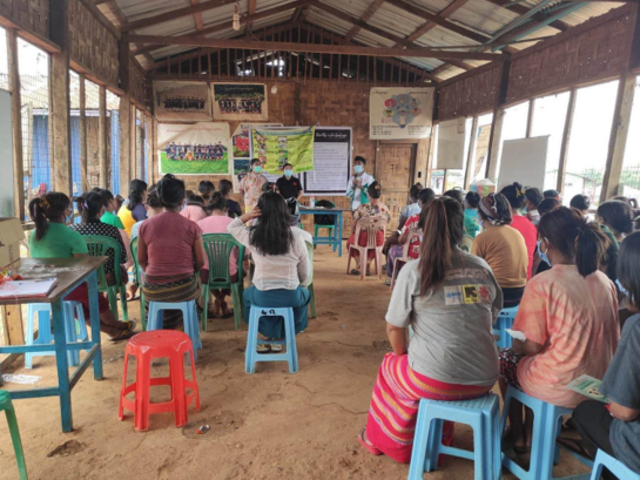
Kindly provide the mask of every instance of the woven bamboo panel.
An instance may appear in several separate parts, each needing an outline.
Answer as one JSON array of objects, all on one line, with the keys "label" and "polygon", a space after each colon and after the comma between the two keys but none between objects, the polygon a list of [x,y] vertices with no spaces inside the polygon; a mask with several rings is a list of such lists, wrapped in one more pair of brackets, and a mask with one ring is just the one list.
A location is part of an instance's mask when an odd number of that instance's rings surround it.
[{"label": "woven bamboo panel", "polygon": [[440,88],[439,93],[439,102],[438,117],[439,121],[457,118],[465,116],[471,116],[490,111],[495,107],[500,84],[501,69],[498,64],[493,68],[474,75],[467,76],[459,81]]},{"label": "woven bamboo panel", "polygon": [[151,85],[135,62],[131,59],[129,60],[130,82],[130,88],[131,96],[137,101],[150,108],[149,102],[151,97],[150,92]]},{"label": "woven bamboo panel", "polygon": [[626,61],[625,56],[629,38],[628,33],[633,27],[632,17],[628,13],[612,11],[610,20],[605,23],[597,22],[598,18],[591,21],[596,26],[587,29],[588,21],[580,33],[559,42],[551,42],[548,48],[532,48],[532,54],[514,59],[511,66],[507,96],[508,103],[526,99],[559,89],[618,75]]},{"label": "woven bamboo panel", "polygon": [[49,0],[0,0],[0,14],[12,22],[44,37],[48,37],[49,27]]},{"label": "woven bamboo panel", "polygon": [[119,62],[118,40],[77,0],[69,0],[69,18],[70,52],[71,58],[93,73],[98,78],[114,86],[118,86]]}]

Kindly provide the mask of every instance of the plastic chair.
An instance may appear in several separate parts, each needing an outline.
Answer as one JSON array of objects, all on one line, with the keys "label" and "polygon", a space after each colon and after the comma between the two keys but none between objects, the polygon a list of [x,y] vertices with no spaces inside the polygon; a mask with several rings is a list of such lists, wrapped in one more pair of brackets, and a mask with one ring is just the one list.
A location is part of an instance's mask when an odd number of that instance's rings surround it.
[{"label": "plastic chair", "polygon": [[[368,251],[372,249],[375,253],[376,271],[380,280],[382,277],[382,267],[381,262],[383,245],[377,246],[377,231],[382,230],[384,235],[386,232],[386,222],[374,217],[365,217],[356,222],[356,229],[354,239],[354,244],[349,246],[347,268],[346,273],[349,274],[350,270],[350,264],[353,257],[353,252],[356,251],[359,253],[361,281],[365,279],[366,267],[368,260]],[[365,246],[359,246],[360,232],[366,232],[367,236],[367,242]]]},{"label": "plastic chair", "polygon": [[[530,396],[519,390],[509,386],[506,394],[501,422],[501,431],[504,435],[511,399],[517,400],[525,406],[533,410],[534,418],[533,433],[529,471],[525,470],[514,461],[505,456],[502,461],[502,465],[521,480],[553,480],[552,471],[554,464],[558,464],[560,451],[556,444],[556,439],[561,433],[562,416],[572,414],[572,409],[555,406]],[[589,474],[570,476],[574,480],[589,480]],[[583,458],[578,459],[590,467],[593,463]]]},{"label": "plastic chair", "polygon": [[140,300],[140,309],[142,320],[142,330],[146,332],[146,319],[144,314],[145,310],[145,301],[142,287],[141,278],[141,269],[138,263],[137,252],[138,241],[138,237],[136,237],[131,240],[130,244],[130,248],[132,255],[134,263],[134,272],[135,278],[139,288]]},{"label": "plastic chair", "polygon": [[512,347],[512,337],[506,331],[506,329],[511,329],[520,306],[514,306],[516,307],[505,308],[501,311],[498,318],[494,324],[497,328],[493,328],[493,335],[499,337],[496,343],[498,347],[502,349]]},{"label": "plastic chair", "polygon": [[[204,304],[204,308],[202,320],[202,325],[203,331],[207,331],[208,325],[208,310],[209,294],[211,289],[230,289],[232,293],[236,330],[241,329],[243,304],[242,295],[244,290],[243,267],[243,263],[245,247],[230,234],[208,234],[203,236],[203,244],[208,258],[209,270],[209,280],[207,284],[203,284],[202,288]],[[231,275],[229,269],[231,252],[236,247],[238,253],[237,270],[238,280],[234,283],[231,282]]]},{"label": "plastic chair", "polygon": [[191,340],[193,345],[194,356],[197,362],[197,350],[202,348],[202,342],[200,336],[200,326],[198,320],[197,309],[195,300],[180,302],[166,302],[150,301],[147,324],[147,331],[163,330],[163,323],[162,312],[165,310],[181,310],[183,318],[184,330]]},{"label": "plastic chair", "polygon": [[[499,423],[500,403],[497,395],[490,393],[477,399],[456,401],[439,401],[424,399],[420,401],[408,479],[413,480],[422,480],[424,472],[436,471],[439,455],[446,454],[475,461],[474,480],[498,480],[501,475],[501,457]],[[442,445],[442,432],[444,420],[470,425],[473,430],[474,452]]]},{"label": "plastic chair", "polygon": [[9,392],[0,389],[0,411],[5,411],[6,416],[13,445],[17,464],[19,472],[19,476],[20,480],[27,480],[28,478],[25,460],[16,416]]},{"label": "plastic chair", "polygon": [[[250,315],[246,349],[245,352],[245,373],[254,375],[257,362],[287,361],[289,365],[289,369],[290,373],[298,373],[298,358],[295,334],[295,327],[293,309],[289,307],[285,308],[280,308],[264,307],[252,305],[250,311]],[[264,316],[279,316],[284,318],[285,330],[285,340],[262,340],[258,338],[258,328],[260,320]],[[257,353],[257,345],[276,344],[285,346],[285,352],[278,354],[269,353],[263,354]]]},{"label": "plastic chair", "polygon": [[[53,344],[54,339],[51,330],[51,322],[52,316],[50,304],[41,303],[43,304],[28,304],[27,315],[27,323],[25,337],[25,345],[46,345],[51,344],[51,351],[34,353],[30,352],[25,353],[25,368],[29,369],[33,368],[33,358],[37,356],[56,356]],[[82,306],[79,302],[71,301],[64,301],[63,306],[65,317],[65,334],[67,339],[67,343],[74,343],[79,340],[84,341],[88,341],[88,335],[85,322],[84,312]],[[70,366],[77,366],[79,363],[79,350],[67,351],[68,362]],[[35,337],[35,329],[36,319],[38,323],[38,338]],[[78,322],[74,321],[77,315]]]},{"label": "plastic chair", "polygon": [[403,253],[401,257],[394,259],[393,268],[393,272],[391,282],[390,289],[393,289],[397,278],[399,267],[399,263],[405,264],[415,259],[409,256],[409,252],[410,254],[411,243],[417,239],[420,243],[420,238],[421,232],[417,229],[411,229],[409,232],[408,237],[406,241],[403,246]]},{"label": "plastic chair", "polygon": [[122,248],[119,242],[111,237],[91,235],[83,237],[87,245],[90,256],[107,256],[109,250],[113,250],[114,254],[114,267],[115,285],[109,285],[106,278],[104,264],[99,269],[97,273],[98,279],[98,291],[107,293],[109,302],[110,308],[116,318],[119,318],[117,303],[117,293],[120,293],[120,299],[124,320],[128,321],[128,315],[126,293],[126,287],[122,280],[121,275],[120,263]]},{"label": "plastic chair", "polygon": [[[196,410],[200,411],[200,400],[198,384],[196,378],[194,352],[191,340],[185,333],[173,330],[160,330],[139,333],[128,342],[125,350],[124,367],[118,414],[120,420],[124,420],[124,408],[134,413],[134,426],[136,431],[147,431],[149,426],[149,415],[155,413],[174,412],[176,428],[184,426],[188,421],[187,408],[195,401]],[[166,385],[171,387],[171,400],[163,403],[150,403],[150,386],[160,386]],[[151,377],[151,371],[152,361],[157,358],[169,358],[170,373],[168,377]],[[131,385],[127,386],[127,372],[129,355],[136,357],[136,379]],[[183,361],[186,353],[190,358],[192,380],[185,379]],[[134,391],[134,399],[130,400],[125,397]],[[191,389],[191,393],[187,393],[187,389]]]},{"label": "plastic chair", "polygon": [[307,288],[310,294],[310,304],[311,318],[316,318],[316,302],[315,291],[313,283],[314,270],[314,266],[313,262],[315,245],[310,244],[305,241],[307,248],[310,267],[310,271]]},{"label": "plastic chair", "polygon": [[640,475],[634,472],[621,462],[601,450],[598,450],[595,460],[591,476],[591,480],[600,480],[602,475],[603,467],[605,467],[619,479],[622,480],[640,480]]}]

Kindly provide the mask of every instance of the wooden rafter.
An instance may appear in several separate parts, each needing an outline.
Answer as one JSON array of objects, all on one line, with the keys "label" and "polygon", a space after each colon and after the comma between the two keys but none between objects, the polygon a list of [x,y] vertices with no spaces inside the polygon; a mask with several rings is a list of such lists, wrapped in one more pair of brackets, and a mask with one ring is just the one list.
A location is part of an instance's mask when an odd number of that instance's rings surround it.
[{"label": "wooden rafter", "polygon": [[[256,8],[257,0],[248,0],[248,16],[254,15],[256,12]],[[249,38],[251,37],[251,33],[253,21],[248,21],[247,20],[245,29],[246,37]]]},{"label": "wooden rafter", "polygon": [[[363,14],[360,20],[367,23],[370,19],[381,6],[384,2],[384,0],[374,0],[373,2]],[[344,38],[344,43],[349,43],[358,33],[361,29],[361,27],[354,25]]]},{"label": "wooden rafter", "polygon": [[134,30],[140,29],[170,21],[197,13],[200,13],[220,7],[234,2],[236,0],[209,0],[209,1],[177,9],[157,15],[132,22],[129,23],[123,26],[123,31],[130,32]]},{"label": "wooden rafter", "polygon": [[308,4],[301,7],[296,8],[292,16],[291,22],[296,26],[304,22],[309,10],[309,6]]},{"label": "wooden rafter", "polygon": [[[196,30],[199,31],[203,29],[203,20],[201,11],[193,14]],[[189,0],[191,1],[191,5],[197,5],[199,2],[199,0]]]},{"label": "wooden rafter", "polygon": [[[521,4],[513,4],[511,0],[487,0],[496,5],[507,9],[511,11],[520,15],[528,14],[530,8]],[[567,31],[572,26],[560,20],[557,20],[548,25],[562,31]],[[532,16],[534,20],[544,20],[544,14],[540,12]]]},{"label": "wooden rafter", "polygon": [[[412,42],[418,39],[427,33],[434,28],[437,24],[430,21],[426,21],[423,25],[419,27],[407,37],[407,40],[412,41]],[[470,0],[455,0],[436,16],[445,19],[450,16],[455,12],[466,4]]]}]

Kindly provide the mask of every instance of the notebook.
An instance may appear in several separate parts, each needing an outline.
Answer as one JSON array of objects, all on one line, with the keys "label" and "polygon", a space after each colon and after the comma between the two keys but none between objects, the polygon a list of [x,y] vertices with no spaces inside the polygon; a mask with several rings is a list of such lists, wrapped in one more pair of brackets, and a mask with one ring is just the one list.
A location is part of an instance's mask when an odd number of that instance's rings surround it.
[{"label": "notebook", "polygon": [[46,297],[59,281],[55,278],[43,278],[45,279],[8,281],[0,285],[0,299],[15,298],[38,297]]}]

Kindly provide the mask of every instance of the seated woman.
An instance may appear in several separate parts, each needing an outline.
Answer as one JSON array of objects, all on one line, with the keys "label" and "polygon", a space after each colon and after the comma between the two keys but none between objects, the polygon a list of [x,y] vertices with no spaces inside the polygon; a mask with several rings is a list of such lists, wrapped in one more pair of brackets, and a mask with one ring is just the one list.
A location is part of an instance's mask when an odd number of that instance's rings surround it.
[{"label": "seated woman", "polygon": [[[562,207],[542,216],[538,227],[541,240],[541,250],[551,260],[552,270],[536,275],[529,283],[522,300],[512,330],[523,332],[527,338],[525,342],[514,339],[512,348],[500,352],[501,389],[504,396],[508,385],[523,390],[526,394],[560,407],[575,408],[584,398],[580,394],[565,388],[571,381],[583,374],[602,379],[615,351],[620,335],[617,312],[617,299],[615,286],[597,267],[606,250],[607,240],[596,224],[590,223],[569,208]],[[527,451],[531,444],[533,420],[529,414],[524,425],[521,403],[512,401],[509,416],[511,428],[508,437],[516,453]]]},{"label": "seated woman", "polygon": [[[309,277],[310,268],[306,244],[302,236],[293,232],[289,225],[289,212],[286,204],[281,196],[273,191],[261,194],[256,208],[233,221],[228,227],[228,231],[237,240],[250,249],[255,268],[253,280],[254,285],[245,290],[243,295],[244,305],[244,319],[248,324],[251,306],[286,307],[293,307],[296,334],[306,330],[308,323],[308,307],[310,300],[310,295],[307,289],[300,287]],[[265,338],[280,339],[285,337],[284,320],[280,317],[268,317],[260,322],[259,331]],[[252,227],[246,227],[245,223],[258,219]]]},{"label": "seated woman", "polygon": [[474,239],[481,227],[481,222],[478,215],[478,209],[481,198],[480,194],[474,191],[469,191],[466,195],[464,200],[465,214],[465,222],[468,222],[467,218],[471,219],[477,226],[473,237]]},{"label": "seated woman", "polygon": [[[489,266],[484,260],[460,250],[457,246],[462,241],[464,211],[459,202],[445,196],[432,201],[425,207],[426,217],[423,240],[419,259],[406,265],[400,273],[386,314],[387,332],[393,351],[385,356],[375,384],[366,427],[358,436],[359,442],[373,455],[385,454],[398,462],[408,463],[411,457],[413,438],[420,399],[457,400],[479,397],[490,391],[498,378],[498,359],[491,327],[502,309],[502,294]],[[442,439],[450,446],[453,436],[453,424],[446,421]],[[410,325],[415,333],[407,347],[407,330]]]},{"label": "seated woman", "polygon": [[[154,185],[149,188],[149,190],[145,204],[145,208],[147,212],[148,219],[153,217],[165,211],[158,195],[156,185]],[[131,240],[139,236],[139,230],[141,226],[145,220],[141,220],[143,221],[136,222],[132,228],[131,233]]]},{"label": "seated woman", "polygon": [[198,186],[198,193],[205,205],[209,202],[215,191],[215,186],[213,182],[208,180],[202,180]]},{"label": "seated woman", "polygon": [[219,191],[224,199],[227,201],[228,207],[228,213],[229,217],[234,218],[238,217],[242,215],[242,210],[239,203],[231,199],[230,196],[233,186],[232,182],[226,179],[224,179],[219,182]]},{"label": "seated woman", "polygon": [[205,202],[201,196],[195,195],[188,196],[186,201],[186,205],[180,213],[180,215],[192,221],[197,222],[203,219],[207,218],[208,215],[205,209]]},{"label": "seated woman", "polygon": [[578,211],[582,216],[586,216],[590,207],[590,198],[586,195],[578,194],[573,197],[570,202],[570,207]]},{"label": "seated woman", "polygon": [[[233,219],[228,216],[228,206],[227,202],[220,192],[214,192],[206,208],[211,211],[211,215],[197,222],[203,233],[204,234],[227,233],[227,230]],[[212,318],[219,316],[222,318],[229,318],[234,314],[228,307],[224,298],[232,293],[229,289],[214,289],[210,291],[214,295],[215,300],[208,314]],[[232,284],[238,281],[238,255],[237,248],[232,249],[229,261],[229,271]],[[209,282],[209,271],[208,258],[205,258],[205,265],[201,272],[201,278],[202,282]]]},{"label": "seated woman", "polygon": [[534,260],[534,256],[537,246],[537,229],[529,219],[522,215],[521,210],[524,206],[526,195],[523,187],[516,182],[503,188],[500,193],[506,197],[512,209],[512,221],[510,226],[520,232],[524,239],[527,250],[528,257],[527,280],[531,278]]},{"label": "seated woman", "polygon": [[528,253],[524,238],[520,233],[509,225],[512,221],[511,207],[504,195],[492,193],[482,199],[479,204],[479,215],[485,230],[475,238],[471,253],[480,257],[488,262],[502,290],[505,308],[517,306],[520,302],[527,281]]},{"label": "seated woman", "polygon": [[544,199],[543,193],[539,189],[534,187],[535,188],[527,188],[524,193],[525,193],[525,199],[524,203],[527,214],[526,216],[533,224],[537,226],[541,217],[541,213],[539,212],[538,208],[540,204]]},{"label": "seated woman", "polygon": [[[464,236],[469,237],[472,241],[476,236],[480,228],[479,224],[476,221],[472,216],[467,216],[465,213],[464,222],[464,231],[463,229]],[[454,199],[461,203],[464,208],[465,202],[465,196],[464,191],[458,188],[454,188],[443,193],[443,195]]]},{"label": "seated woman", "polygon": [[106,189],[94,188],[93,191],[100,194],[103,201],[103,204],[105,211],[100,220],[101,222],[115,227],[120,230],[124,230],[124,226],[118,215],[117,217],[118,204],[112,192]]},{"label": "seated woman", "polygon": [[[360,205],[353,214],[352,233],[348,239],[346,247],[348,252],[350,246],[355,244],[355,234],[357,223],[364,218],[373,219],[381,225],[376,234],[376,246],[382,246],[385,240],[384,236],[384,228],[391,219],[390,211],[382,202],[380,199],[382,192],[380,184],[375,180],[367,189],[370,203]],[[367,232],[360,232],[360,236],[358,240],[358,245],[362,246],[366,246],[367,242]],[[368,255],[367,272],[369,269],[369,265],[372,259],[375,258],[375,251],[369,251]],[[350,273],[354,275],[360,275],[359,270],[353,269]],[[359,253],[357,250],[352,253],[354,258],[359,259]]]},{"label": "seated woman", "polygon": [[[419,228],[420,218],[425,206],[429,204],[435,197],[435,192],[429,188],[421,190],[418,194],[418,204],[420,207],[420,212],[410,216],[404,224],[402,231],[398,240],[399,245],[393,245],[389,250],[387,260],[387,273],[388,279],[387,284],[390,284],[393,274],[394,262],[396,258],[401,258],[403,254],[404,246],[409,239],[411,231]],[[419,252],[420,242],[414,240],[409,248],[409,257],[415,259],[419,257]]]},{"label": "seated woman", "polygon": [[[596,400],[588,400],[579,404],[573,413],[573,422],[581,436],[587,455],[594,459],[598,448],[616,458],[637,473],[640,473],[640,364],[637,360],[640,354],[640,291],[640,233],[633,233],[623,243],[620,250],[618,276],[622,285],[630,294],[632,301],[629,307],[635,314],[625,322],[618,348],[598,390],[609,399],[609,405]],[[584,454],[584,448],[577,449]]]},{"label": "seated woman", "polygon": [[610,200],[601,204],[597,210],[597,221],[607,227],[612,231],[615,238],[618,243],[622,243],[626,236],[633,232],[633,218],[634,220],[633,210],[629,203],[618,200]]},{"label": "seated woman", "polygon": [[130,182],[129,191],[128,202],[120,207],[118,214],[128,236],[131,237],[131,229],[136,222],[146,219],[147,215],[144,205],[146,201],[147,191],[147,183],[141,180],[135,179]]},{"label": "seated woman", "polygon": [[[202,241],[202,232],[196,223],[181,216],[180,211],[185,199],[185,183],[172,175],[167,173],[157,185],[157,192],[165,211],[148,219],[141,225],[138,240],[138,263],[144,274],[142,278],[142,290],[145,296],[147,309],[149,301],[180,302],[201,299],[201,286],[199,272],[204,265],[205,254]],[[164,311],[163,316],[163,328],[175,328],[181,325],[182,315],[179,311]]]},{"label": "seated woman", "polygon": [[[62,258],[83,257],[88,254],[88,249],[82,236],[65,225],[66,217],[72,213],[71,202],[65,194],[56,192],[51,192],[31,200],[28,207],[31,219],[35,224],[35,228],[29,238],[30,257],[35,258]],[[101,332],[107,334],[113,342],[123,340],[135,335],[135,321],[119,322],[109,308],[109,304],[104,294],[98,294]],[[90,320],[88,288],[86,283],[82,283],[70,294],[65,299],[80,302],[83,307],[87,324]],[[103,203],[100,199],[100,208]]]}]

